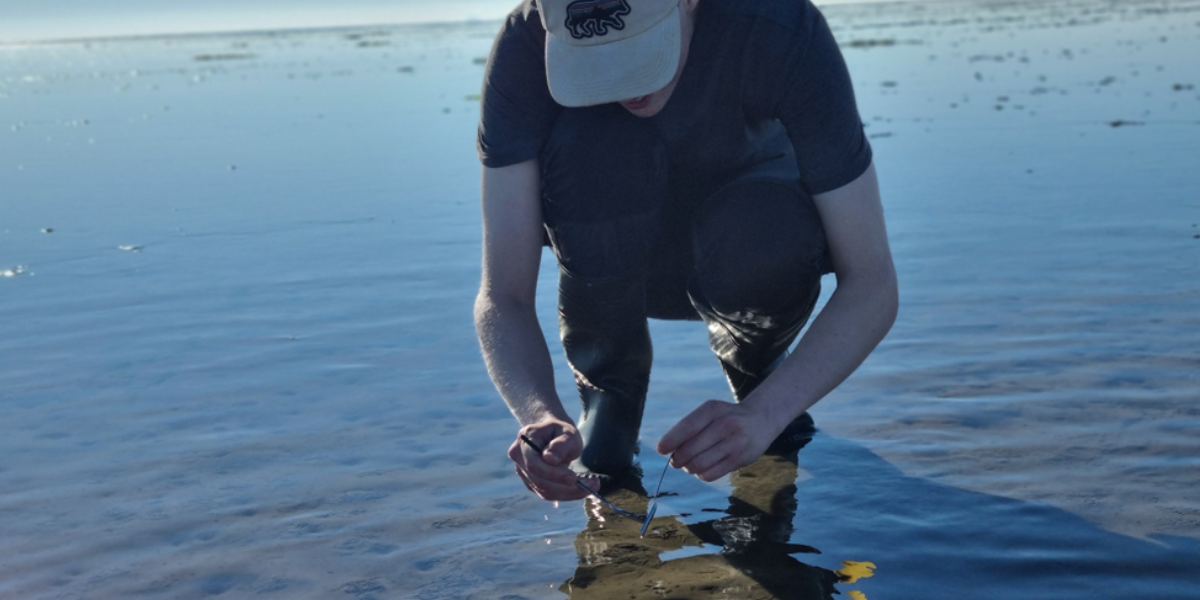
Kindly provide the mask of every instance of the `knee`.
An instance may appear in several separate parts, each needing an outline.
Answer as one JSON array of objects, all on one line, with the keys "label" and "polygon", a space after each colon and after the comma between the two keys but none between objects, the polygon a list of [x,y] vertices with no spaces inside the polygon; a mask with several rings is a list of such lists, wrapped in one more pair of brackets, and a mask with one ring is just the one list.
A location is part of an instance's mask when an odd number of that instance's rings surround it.
[{"label": "knee", "polygon": [[762,315],[783,315],[810,308],[818,291],[822,275],[829,271],[827,243],[819,216],[810,198],[797,190],[781,184],[768,182],[752,182],[727,188],[708,201],[694,224],[695,281],[706,301],[717,312],[728,314],[747,312]]}]

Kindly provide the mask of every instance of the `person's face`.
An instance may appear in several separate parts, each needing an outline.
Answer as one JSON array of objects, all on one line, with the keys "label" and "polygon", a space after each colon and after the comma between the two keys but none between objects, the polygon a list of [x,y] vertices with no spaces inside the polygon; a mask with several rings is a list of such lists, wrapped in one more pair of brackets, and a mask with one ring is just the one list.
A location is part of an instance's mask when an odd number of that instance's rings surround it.
[{"label": "person's face", "polygon": [[680,18],[682,31],[681,44],[681,51],[678,65],[675,75],[666,86],[650,94],[621,101],[618,103],[635,116],[642,117],[650,117],[659,113],[667,103],[678,81],[687,60],[692,33],[694,29],[694,13],[698,0],[680,0]]}]

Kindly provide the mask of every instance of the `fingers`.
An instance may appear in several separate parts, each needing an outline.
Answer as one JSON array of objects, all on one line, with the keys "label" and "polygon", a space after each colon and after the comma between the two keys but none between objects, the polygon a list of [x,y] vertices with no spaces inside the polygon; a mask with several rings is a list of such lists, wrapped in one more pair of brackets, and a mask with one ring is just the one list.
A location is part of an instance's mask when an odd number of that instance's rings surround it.
[{"label": "fingers", "polygon": [[686,464],[681,467],[684,471],[694,475],[703,481],[709,482],[714,481],[751,462],[743,460],[743,446],[738,440],[728,439],[717,443],[689,460]]},{"label": "fingers", "polygon": [[587,475],[583,476],[579,476],[578,480],[584,484],[591,492],[598,494],[601,486],[601,481],[599,477],[594,475]]},{"label": "fingers", "polygon": [[[516,471],[527,488],[546,500],[573,500],[585,497],[588,493],[578,486],[576,474],[566,466],[581,452],[581,443],[577,431],[572,427],[564,427],[560,424],[538,424],[524,427],[508,451],[509,458],[514,462]],[[527,437],[542,448],[541,452],[522,440],[521,436]]]},{"label": "fingers", "polygon": [[673,452],[671,464],[705,481],[713,481],[755,460],[766,448],[762,445],[763,431],[758,431],[746,410],[739,405],[714,400],[706,402],[682,420],[664,436],[658,445],[658,451],[663,454]]},{"label": "fingers", "polygon": [[569,464],[580,456],[582,452],[582,440],[580,436],[563,432],[544,446],[543,458],[549,464],[556,466],[564,466]]},{"label": "fingers", "polygon": [[535,450],[523,444],[521,459],[517,461],[516,467],[518,472],[531,490],[544,499],[551,500],[572,500],[582,498],[586,493],[576,485],[577,475],[567,467],[549,464],[544,458],[544,453],[540,454]]},{"label": "fingers", "polygon": [[[666,433],[660,440],[656,448],[658,453],[662,455],[669,455],[677,452],[684,443],[692,440],[705,429],[718,415],[721,409],[718,405],[723,403],[713,400],[704,403],[686,416]],[[678,466],[678,462],[672,461],[672,464]]]}]

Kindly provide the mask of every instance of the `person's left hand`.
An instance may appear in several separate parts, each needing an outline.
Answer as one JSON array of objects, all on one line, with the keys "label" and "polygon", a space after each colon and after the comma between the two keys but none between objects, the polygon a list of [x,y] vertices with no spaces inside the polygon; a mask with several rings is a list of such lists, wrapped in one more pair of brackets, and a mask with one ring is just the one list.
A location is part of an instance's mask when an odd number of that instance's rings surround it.
[{"label": "person's left hand", "polygon": [[766,450],[779,432],[774,425],[748,405],[710,399],[685,417],[662,437],[657,446],[658,454],[672,455],[671,464],[705,481],[713,481],[758,459]]}]

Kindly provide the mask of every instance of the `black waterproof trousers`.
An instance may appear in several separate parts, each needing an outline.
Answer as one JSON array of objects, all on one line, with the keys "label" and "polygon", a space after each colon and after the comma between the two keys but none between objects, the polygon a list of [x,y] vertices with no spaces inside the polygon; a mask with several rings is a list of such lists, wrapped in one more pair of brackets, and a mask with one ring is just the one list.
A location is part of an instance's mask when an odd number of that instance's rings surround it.
[{"label": "black waterproof trousers", "polygon": [[584,408],[580,425],[585,447],[580,470],[615,475],[631,465],[653,358],[646,318],[704,320],[711,344],[738,400],[745,398],[783,356],[807,320],[818,297],[821,276],[831,270],[824,230],[814,203],[797,182],[746,175],[711,184],[708,177],[687,177],[674,168],[654,121],[633,116],[618,105],[563,110],[541,155],[543,215],[548,238],[560,266],[560,328],[566,356],[575,374]]}]

